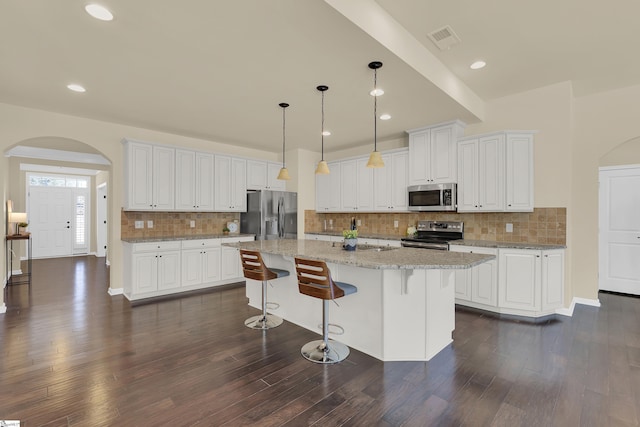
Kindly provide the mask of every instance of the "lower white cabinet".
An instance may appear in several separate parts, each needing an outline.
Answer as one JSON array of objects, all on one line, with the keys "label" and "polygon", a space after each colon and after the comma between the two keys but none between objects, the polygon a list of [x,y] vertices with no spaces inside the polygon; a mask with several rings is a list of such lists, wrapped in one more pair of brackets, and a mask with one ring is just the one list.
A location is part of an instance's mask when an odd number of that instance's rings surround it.
[{"label": "lower white cabinet", "polygon": [[131,293],[141,295],[172,290],[180,288],[180,242],[158,242],[156,243],[142,243],[134,245],[131,256],[132,271],[131,274]]},{"label": "lower white cabinet", "polygon": [[204,239],[202,240],[190,240],[182,242],[182,286],[192,286],[210,282],[216,282],[221,280],[221,239]]},{"label": "lower white cabinet", "polygon": [[564,299],[564,249],[551,249],[545,250],[502,248],[498,249],[452,245],[450,251],[484,253],[497,255],[496,259],[479,265],[470,269],[456,271],[455,295],[457,304],[508,314],[529,317],[539,317],[555,313],[556,309],[562,308]]},{"label": "lower white cabinet", "polygon": [[232,283],[243,279],[238,248],[221,246],[221,244],[255,240],[251,235],[216,239],[199,239],[136,243],[124,243],[124,295],[130,300],[142,299]]},{"label": "lower white cabinet", "polygon": [[490,248],[459,246],[451,246],[451,251],[458,252],[487,254],[496,256],[496,259],[491,260],[478,265],[470,269],[456,270],[455,295],[457,302],[464,301],[477,308],[489,309],[497,307],[498,281],[498,272],[497,249]]}]

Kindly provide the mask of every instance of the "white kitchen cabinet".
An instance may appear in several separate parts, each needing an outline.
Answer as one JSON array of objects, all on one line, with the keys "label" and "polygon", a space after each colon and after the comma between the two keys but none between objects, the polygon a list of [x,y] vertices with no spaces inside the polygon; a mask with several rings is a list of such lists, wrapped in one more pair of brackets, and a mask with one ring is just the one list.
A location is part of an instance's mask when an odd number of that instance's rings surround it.
[{"label": "white kitchen cabinet", "polygon": [[505,211],[504,199],[505,195],[504,181],[505,167],[505,150],[503,134],[496,134],[475,138],[468,138],[458,142],[458,212],[488,211]]},{"label": "white kitchen cabinet", "polygon": [[180,246],[179,242],[156,242],[148,243],[134,244],[131,250],[131,268],[130,272],[131,282],[131,287],[130,292],[132,296],[137,297],[147,294],[152,294],[159,291],[163,291],[172,290],[180,287],[181,282],[180,277]]},{"label": "white kitchen cabinet", "polygon": [[534,181],[533,158],[533,133],[506,133],[506,174],[505,178],[506,190],[506,211],[528,212],[532,212],[534,208]]},{"label": "white kitchen cabinet", "polygon": [[277,179],[281,167],[280,163],[271,162],[256,160],[247,160],[247,189],[254,190],[261,190],[286,191],[286,181]]},{"label": "white kitchen cabinet", "polygon": [[499,132],[462,138],[458,142],[458,212],[488,211],[495,212],[507,211],[522,212],[532,212],[534,207],[533,131],[522,131],[518,132]]},{"label": "white kitchen cabinet", "polygon": [[404,211],[408,210],[407,190],[408,180],[408,169],[409,157],[408,150],[405,149],[401,151],[388,153],[381,155],[385,164],[385,168],[377,168],[373,170],[374,178],[374,211]]},{"label": "white kitchen cabinet", "polygon": [[244,159],[220,155],[215,155],[215,163],[214,198],[215,210],[222,212],[226,211],[233,212],[246,212],[246,160]]},{"label": "white kitchen cabinet", "polygon": [[463,135],[465,125],[460,120],[436,126],[409,130],[409,185],[418,185],[444,183],[456,183],[458,178],[457,167],[457,152],[456,145],[457,139]]},{"label": "white kitchen cabinet", "polygon": [[201,240],[187,240],[182,243],[182,287],[201,285],[203,283],[216,282],[222,280],[221,263],[221,252],[220,239],[205,239]]},{"label": "white kitchen cabinet", "polygon": [[563,306],[564,302],[564,250],[547,250],[542,252],[542,284],[542,312],[548,312]]},{"label": "white kitchen cabinet", "polygon": [[223,246],[221,254],[222,270],[221,274],[223,280],[235,278],[243,275],[242,273],[241,262],[238,249],[231,247],[227,247]]},{"label": "white kitchen cabinet", "polygon": [[365,212],[374,210],[373,191],[373,169],[366,167],[369,158],[360,158],[341,161],[341,211],[346,212],[358,211]]},{"label": "white kitchen cabinet", "polygon": [[341,162],[330,162],[328,165],[331,174],[325,175],[320,174],[316,175],[316,212],[320,213],[331,212],[338,212],[341,208]]},{"label": "white kitchen cabinet", "polygon": [[499,263],[500,267],[499,278],[499,299],[500,306],[510,310],[509,314],[524,314],[532,312],[538,315],[550,314],[563,305],[564,291],[564,249],[545,250],[499,249]]},{"label": "white kitchen cabinet", "polygon": [[213,192],[214,174],[214,158],[213,154],[178,149],[176,152],[176,174],[175,197],[175,209],[183,211],[214,211],[214,196]]},{"label": "white kitchen cabinet", "polygon": [[175,149],[167,147],[129,140],[124,140],[125,176],[125,187],[124,210],[156,210],[167,211],[175,209],[174,193],[175,189]]},{"label": "white kitchen cabinet", "polygon": [[[493,309],[497,308],[498,282],[498,263],[497,258],[472,267],[471,269],[457,270],[455,287],[456,301],[465,305],[486,309]],[[497,256],[497,249],[491,248],[460,246],[451,245],[450,250],[454,252],[477,253]]]}]

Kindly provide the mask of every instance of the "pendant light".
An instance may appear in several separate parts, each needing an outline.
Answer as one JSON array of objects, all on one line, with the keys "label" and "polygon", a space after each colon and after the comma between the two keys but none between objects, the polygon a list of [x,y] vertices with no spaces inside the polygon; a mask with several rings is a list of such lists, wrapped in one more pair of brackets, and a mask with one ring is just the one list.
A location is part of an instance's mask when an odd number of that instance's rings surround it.
[{"label": "pendant light", "polygon": [[328,86],[321,85],[317,86],[317,90],[322,93],[322,111],[321,134],[321,140],[322,144],[321,149],[321,160],[318,164],[315,173],[318,174],[331,174],[327,163],[324,159],[324,99],[324,91],[328,90]]},{"label": "pendant light", "polygon": [[369,160],[366,166],[372,168],[377,168],[384,167],[384,163],[381,156],[380,152],[377,151],[377,97],[383,94],[383,91],[377,88],[377,69],[381,68],[383,64],[379,61],[375,61],[368,64],[369,68],[374,70],[374,88],[370,93],[374,98],[374,151],[370,155]]},{"label": "pendant light", "polygon": [[287,103],[280,103],[279,105],[282,109],[282,122],[283,134],[282,138],[283,142],[282,144],[283,162],[282,166],[277,177],[278,180],[290,180],[289,173],[285,165],[285,109],[290,105]]}]

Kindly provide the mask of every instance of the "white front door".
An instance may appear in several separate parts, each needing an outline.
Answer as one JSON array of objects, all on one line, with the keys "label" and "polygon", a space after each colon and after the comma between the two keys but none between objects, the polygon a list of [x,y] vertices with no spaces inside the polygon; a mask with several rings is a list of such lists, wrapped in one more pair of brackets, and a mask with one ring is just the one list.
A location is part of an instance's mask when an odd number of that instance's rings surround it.
[{"label": "white front door", "polygon": [[599,217],[599,289],[630,294],[640,295],[640,166],[636,165],[626,167],[600,168]]},{"label": "white front door", "polygon": [[31,187],[29,197],[29,228],[32,235],[33,250],[32,254],[33,258],[67,256],[72,253],[72,228],[73,214],[72,210],[73,188],[51,187]]}]

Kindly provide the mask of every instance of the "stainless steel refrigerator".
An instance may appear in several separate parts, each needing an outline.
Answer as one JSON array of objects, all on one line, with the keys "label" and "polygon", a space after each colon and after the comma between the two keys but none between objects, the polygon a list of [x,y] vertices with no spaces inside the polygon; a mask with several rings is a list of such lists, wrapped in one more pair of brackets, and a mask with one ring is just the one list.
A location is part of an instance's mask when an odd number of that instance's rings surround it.
[{"label": "stainless steel refrigerator", "polygon": [[240,233],[255,234],[257,240],[267,240],[288,238],[289,239],[297,239],[297,193],[293,192],[261,190],[257,191],[249,191],[247,194],[247,213],[241,213],[240,224]]}]

